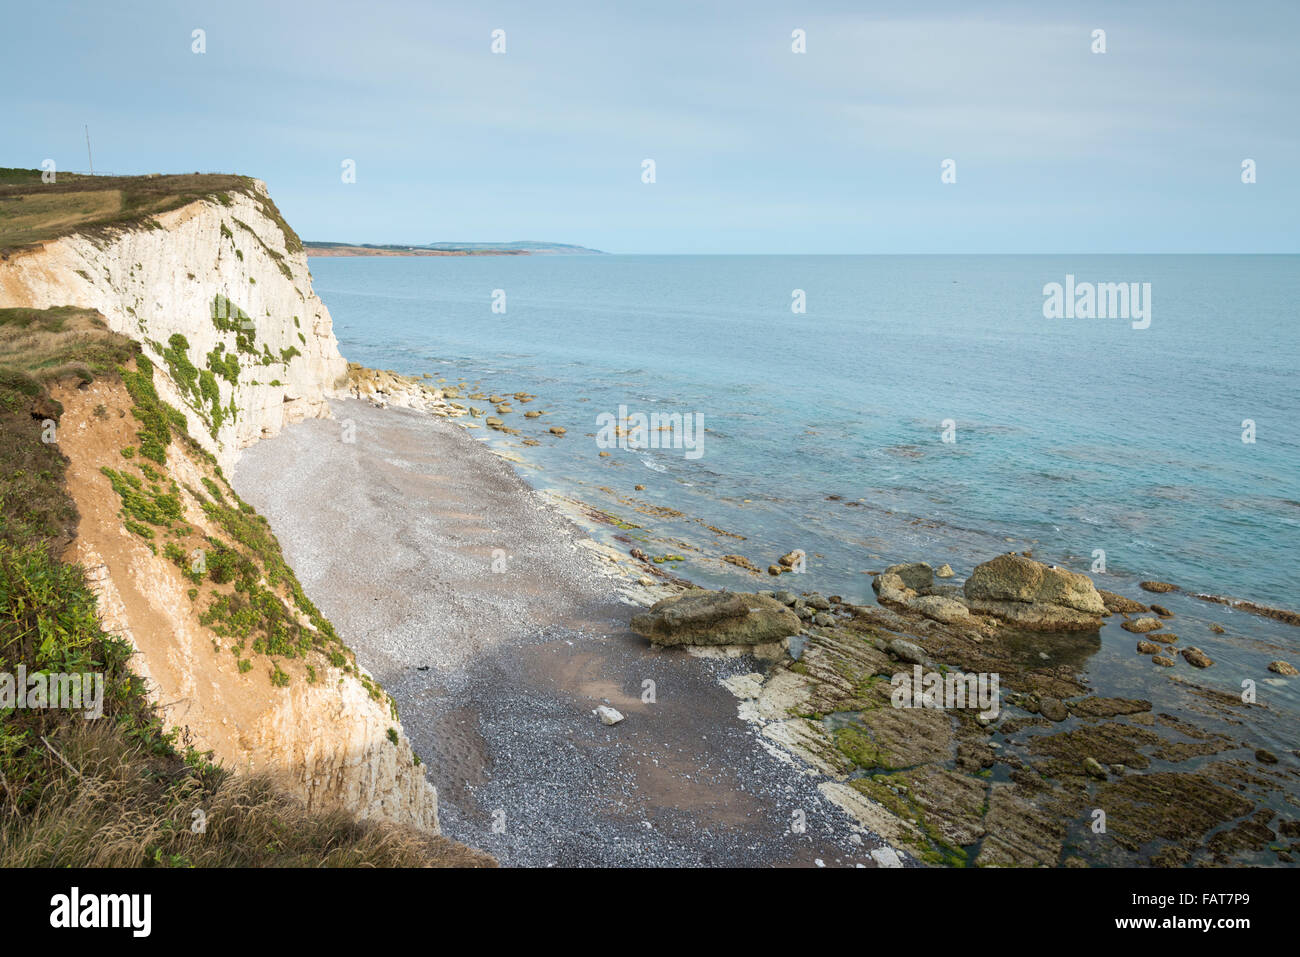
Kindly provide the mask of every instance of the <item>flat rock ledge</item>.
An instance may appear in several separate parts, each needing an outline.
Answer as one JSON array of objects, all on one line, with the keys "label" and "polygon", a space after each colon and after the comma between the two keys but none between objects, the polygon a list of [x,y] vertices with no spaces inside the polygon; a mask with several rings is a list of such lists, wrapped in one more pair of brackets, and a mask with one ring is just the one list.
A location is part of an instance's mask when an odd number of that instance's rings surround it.
[{"label": "flat rock ledge", "polygon": [[755,645],[775,642],[800,633],[802,620],[780,601],[758,594],[693,589],[678,595],[665,598],[631,619],[630,626],[634,632],[660,646],[699,645]]}]

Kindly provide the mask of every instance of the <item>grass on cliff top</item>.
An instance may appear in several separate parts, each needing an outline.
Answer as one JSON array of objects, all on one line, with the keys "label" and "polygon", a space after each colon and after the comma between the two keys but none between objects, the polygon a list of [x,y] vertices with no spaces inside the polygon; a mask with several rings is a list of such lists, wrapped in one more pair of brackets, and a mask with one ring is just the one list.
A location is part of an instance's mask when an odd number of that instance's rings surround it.
[{"label": "grass on cliff top", "polygon": [[[132,646],[100,628],[95,597],[81,568],[59,558],[75,534],[79,516],[65,483],[67,463],[48,429],[63,413],[45,385],[63,364],[59,337],[79,333],[86,317],[75,310],[7,310],[0,325],[8,350],[0,367],[0,674],[14,692],[19,666],[32,675],[95,673],[103,676],[103,715],[88,721],[83,710],[0,707],[0,866],[484,866],[492,859],[450,841],[404,827],[358,821],[348,813],[311,811],[263,777],[236,777],[210,762],[172,732],[168,733],[140,678],[131,671]],[[161,410],[145,428],[175,425]],[[8,337],[16,329],[31,340]],[[109,339],[104,348],[122,346]]]},{"label": "grass on cliff top", "polygon": [[24,308],[0,309],[0,367],[22,370],[38,380],[47,383],[70,377],[89,383],[95,376],[110,373],[139,352],[139,346],[128,338],[109,330],[103,316],[94,310],[65,306],[40,310]]},{"label": "grass on cliff top", "polygon": [[258,203],[262,213],[277,224],[283,233],[286,247],[291,253],[302,251],[302,241],[283,218],[273,201],[257,192],[250,177],[227,174],[192,174],[116,177],[57,173],[55,183],[43,183],[40,170],[0,168],[0,252],[77,233],[104,239],[121,229],[157,227],[154,216],[206,197],[228,206],[232,194],[244,194]]}]

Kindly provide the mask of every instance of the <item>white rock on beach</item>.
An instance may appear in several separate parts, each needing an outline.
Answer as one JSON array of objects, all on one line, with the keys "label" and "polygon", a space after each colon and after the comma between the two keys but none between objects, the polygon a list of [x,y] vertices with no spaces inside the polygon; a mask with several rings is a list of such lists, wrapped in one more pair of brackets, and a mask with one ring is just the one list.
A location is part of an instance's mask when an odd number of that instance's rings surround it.
[{"label": "white rock on beach", "polygon": [[598,717],[604,725],[611,726],[616,724],[624,720],[625,716],[615,709],[607,706],[602,705],[594,709],[592,713]]},{"label": "white rock on beach", "polygon": [[871,850],[871,856],[879,866],[890,868],[900,868],[903,866],[902,862],[895,851],[892,848],[886,847]]},{"label": "white rock on beach", "polygon": [[720,683],[730,691],[735,696],[742,699],[758,699],[762,693],[764,676],[756,672],[720,679]]}]

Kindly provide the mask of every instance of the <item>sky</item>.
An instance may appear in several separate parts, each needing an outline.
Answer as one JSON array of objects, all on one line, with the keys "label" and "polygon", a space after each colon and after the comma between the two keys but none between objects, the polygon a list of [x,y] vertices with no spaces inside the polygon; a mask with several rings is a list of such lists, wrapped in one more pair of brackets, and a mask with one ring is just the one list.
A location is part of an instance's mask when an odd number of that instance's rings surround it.
[{"label": "sky", "polygon": [[[89,126],[96,172],[237,172],[263,179],[289,222],[306,240],[379,243],[535,240],[575,243],[618,253],[1015,253],[1300,252],[1300,1],[1136,2],[747,2],[459,3],[391,1],[47,2],[8,5],[0,42],[6,80],[0,119],[0,166],[88,169],[84,125]],[[1242,183],[1242,163],[1254,160],[1256,183]],[[505,31],[505,53],[492,52],[493,30]],[[792,51],[794,30],[804,30],[806,53]],[[1105,53],[1094,53],[1094,30],[1105,30]],[[942,182],[944,160],[954,162],[955,182]],[[642,182],[646,159],[654,160],[655,182]],[[196,29],[203,29],[206,52],[194,53]],[[355,182],[342,181],[347,160],[355,162]]]}]

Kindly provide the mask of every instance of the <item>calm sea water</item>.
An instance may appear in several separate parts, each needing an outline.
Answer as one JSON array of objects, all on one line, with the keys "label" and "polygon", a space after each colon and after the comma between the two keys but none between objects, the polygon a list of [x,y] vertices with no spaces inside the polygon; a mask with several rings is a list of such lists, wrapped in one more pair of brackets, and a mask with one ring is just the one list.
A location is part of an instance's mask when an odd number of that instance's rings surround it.
[{"label": "calm sea water", "polygon": [[[364,365],[482,383],[487,391],[537,393],[542,420],[506,419],[543,443],[534,449],[494,432],[490,438],[538,466],[530,481],[575,495],[654,531],[647,552],[683,554],[682,573],[703,582],[739,584],[739,573],[716,561],[723,552],[741,553],[762,568],[796,547],[810,556],[801,587],[866,597],[869,569],[916,558],[968,566],[1010,548],[1032,547],[1037,557],[1089,572],[1100,548],[1114,582],[1155,576],[1186,587],[1295,607],[1294,560],[1300,541],[1300,356],[1300,256],[982,256],[529,257],[312,259],[316,290],[331,309],[343,354]],[[598,452],[596,415],[628,412],[702,413],[706,430],[699,459],[674,449]],[[1151,324],[1135,330],[1127,319],[1044,319],[1043,285],[1076,281],[1151,283]],[[633,502],[675,509],[682,517],[648,519]],[[505,290],[506,313],[492,313],[493,290]],[[806,292],[806,314],[790,309],[797,288]],[[1242,442],[1246,419],[1254,421],[1256,442]],[[544,431],[557,423],[569,431],[561,440]],[[745,537],[716,536],[705,524]]]},{"label": "calm sea water", "polygon": [[[591,525],[593,535],[658,556],[681,554],[680,573],[706,587],[778,587],[720,560],[739,553],[762,569],[795,548],[807,553],[807,572],[780,578],[780,586],[870,601],[870,570],[907,559],[951,563],[959,577],[998,552],[1031,548],[1036,557],[1092,574],[1098,585],[1143,598],[1136,582],[1148,578],[1294,609],[1300,606],[1293,578],[1300,531],[1300,385],[1296,323],[1300,296],[1300,257],[695,257],[315,258],[315,287],[330,308],[344,355],[365,365],[480,384],[487,393],[531,392],[539,397],[504,419],[523,434],[474,433],[522,460],[525,479],[604,509],[623,526]],[[1268,661],[1300,656],[1299,628],[1176,593],[1158,599],[1174,611],[1180,647],[1196,644],[1216,662],[1210,669],[1160,668],[1135,650],[1135,638],[1110,617],[1079,660],[1060,637],[1027,647],[1028,664],[1080,666],[1095,693],[1151,700],[1154,712],[1182,718],[1240,745],[1226,754],[1250,767],[1260,746],[1292,762],[1300,714],[1300,682],[1268,673]],[[1124,319],[1044,319],[1042,287],[1069,274],[1079,281],[1151,283],[1151,324],[1140,330]],[[601,449],[597,415],[627,412],[703,414],[702,456],[689,459],[683,449]],[[1239,697],[1245,678],[1259,686],[1259,706],[1207,709],[1200,687]],[[1265,798],[1274,810],[1288,810],[1300,797],[1292,783]],[[506,314],[491,312],[493,290],[505,290]],[[795,289],[806,293],[807,313],[790,311]],[[1096,550],[1105,551],[1106,573],[1093,573]],[[1254,421],[1255,443],[1241,441],[1247,419]],[[945,419],[954,427],[955,442],[943,442]],[[523,419],[525,409],[546,409],[541,419]],[[568,429],[563,439],[545,432],[551,424]]]}]

